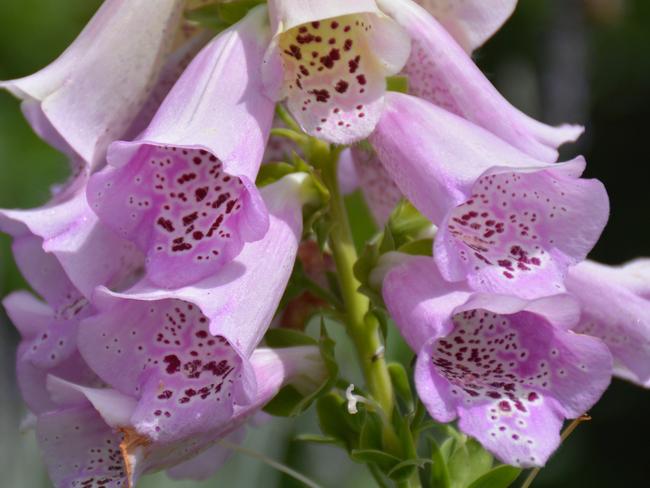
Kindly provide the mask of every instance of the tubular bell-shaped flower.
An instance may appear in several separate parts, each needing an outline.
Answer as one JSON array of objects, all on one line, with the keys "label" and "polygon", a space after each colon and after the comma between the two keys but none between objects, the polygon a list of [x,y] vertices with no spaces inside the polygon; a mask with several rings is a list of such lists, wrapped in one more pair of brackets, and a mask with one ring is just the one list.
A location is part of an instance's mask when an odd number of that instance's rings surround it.
[{"label": "tubular bell-shaped flower", "polygon": [[53,373],[71,381],[92,382],[96,377],[85,364],[78,351],[76,338],[80,320],[93,313],[92,305],[67,277],[61,265],[54,255],[43,251],[41,238],[27,234],[14,239],[13,250],[19,266],[32,288],[43,297],[43,302],[24,290],[6,296],[2,303],[8,315],[20,333],[22,339],[19,345],[16,360],[17,379],[23,398],[32,412],[37,413],[49,410],[53,407],[44,385],[48,374]]},{"label": "tubular bell-shaped flower", "polygon": [[82,173],[45,206],[30,210],[0,210],[0,228],[12,236],[14,257],[24,277],[44,301],[39,300],[27,292],[15,292],[5,298],[3,305],[23,337],[17,355],[17,373],[19,386],[30,410],[37,413],[49,409],[52,405],[45,391],[45,376],[51,373],[72,381],[90,382],[96,378],[83,361],[77,350],[77,333],[80,320],[94,313],[94,306],[89,302],[97,285],[125,286],[133,281],[144,263],[140,252],[131,244],[125,241],[100,224],[86,202],[83,182],[87,177]]},{"label": "tubular bell-shaped flower", "polygon": [[596,402],[609,384],[612,370],[612,358],[605,344],[595,338],[571,332],[569,328],[576,325],[579,317],[579,304],[568,295],[558,295],[530,301],[503,295],[475,294],[463,283],[448,283],[440,275],[433,262],[425,257],[413,257],[389,271],[384,280],[383,293],[388,309],[406,340],[418,355],[415,377],[418,394],[434,419],[446,423],[458,418],[460,430],[477,439],[503,462],[522,467],[542,466],[560,443],[560,429],[565,418],[577,418]]},{"label": "tubular bell-shaped flower", "polygon": [[334,143],[346,144],[366,138],[373,130],[381,114],[386,86],[385,77],[400,72],[408,57],[411,48],[408,36],[395,22],[380,11],[374,0],[331,0],[324,2],[317,0],[269,0],[269,6],[272,28],[275,36],[265,59],[264,76],[269,94],[279,100],[286,98],[289,110],[307,133]]},{"label": "tubular bell-shaped flower", "polygon": [[[574,141],[583,131],[582,127],[570,126],[551,127],[534,120],[516,109],[502,97],[471,59],[444,28],[425,10],[411,0],[377,0],[379,7],[407,30],[413,42],[413,46],[409,60],[404,70],[409,79],[409,90],[411,94],[432,102],[488,130],[528,154],[542,161],[553,162],[558,158],[557,147],[566,142]],[[486,8],[492,8],[492,3],[483,2]]]},{"label": "tubular bell-shaped flower", "polygon": [[[325,372],[317,347],[298,347],[277,350],[257,349],[250,357],[251,368],[256,381],[259,386],[247,404],[235,404],[230,414],[194,436],[175,443],[145,441],[135,434],[129,419],[136,405],[135,400],[115,390],[83,387],[51,377],[48,385],[53,399],[59,403],[59,409],[39,416],[37,422],[37,435],[52,482],[56,488],[65,488],[77,486],[100,486],[133,487],[142,474],[168,469],[173,477],[197,477],[197,468],[204,477],[219,468],[219,460],[224,458],[224,448],[218,445],[219,440],[231,435],[241,438],[240,431],[245,422],[256,413],[286,384],[297,381],[297,388],[312,382],[316,384],[324,378]],[[215,454],[211,459],[207,454]]]},{"label": "tubular bell-shaped flower", "polygon": [[[96,286],[101,285],[116,287],[127,286],[144,263],[143,256],[133,244],[120,237],[100,221],[90,208],[86,198],[86,174],[81,174],[46,205],[28,210],[0,210],[0,229],[14,238],[14,255],[22,273],[46,300],[48,295],[64,288],[57,284],[57,280],[68,282],[86,298],[90,299]],[[56,273],[51,277],[47,276],[48,270],[56,266]],[[49,267],[45,263],[59,261]],[[52,258],[45,257],[44,253],[52,254]]]},{"label": "tubular bell-shaped flower", "polygon": [[453,114],[420,99],[391,92],[387,97],[387,107],[376,131],[370,139],[386,169],[407,198],[439,228],[434,247],[434,257],[445,279],[455,281],[467,279],[475,289],[530,298],[553,294],[564,290],[563,280],[568,267],[584,259],[599,237],[607,221],[609,210],[607,194],[600,181],[580,179],[586,163],[581,157],[562,164],[549,164],[535,160],[481,128]]},{"label": "tubular bell-shaped flower", "polygon": [[88,199],[101,220],[125,238],[133,241],[147,256],[146,275],[158,286],[172,288],[187,285],[210,275],[237,255],[245,242],[255,241],[264,235],[268,227],[268,216],[254,183],[259,169],[272,120],[274,104],[262,92],[259,68],[269,36],[264,7],[258,7],[250,12],[243,20],[218,36],[197,55],[167,96],[147,129],[134,142],[116,142],[109,147],[107,168],[91,178],[88,189]]},{"label": "tubular bell-shaped flower", "polygon": [[103,163],[107,146],[113,140],[122,136],[146,99],[180,23],[184,0],[162,0],[154,2],[147,0],[106,0],[90,22],[73,43],[57,60],[35,74],[15,80],[0,83],[0,87],[5,88],[23,100],[22,109],[36,133],[58,149],[69,154],[78,156],[93,167]]},{"label": "tubular bell-shaped flower", "polygon": [[414,0],[433,15],[441,23],[460,45],[470,52],[484,44],[505,22],[513,13],[517,4],[517,0],[493,0],[489,2],[482,0]]},{"label": "tubular bell-shaped flower", "polygon": [[650,387],[650,258],[636,260],[620,266],[607,266],[591,261],[585,261],[570,269],[566,281],[567,290],[581,301],[582,311],[580,323],[573,329],[577,332],[597,337],[604,341],[609,348],[615,360],[615,371],[619,376],[646,387]]},{"label": "tubular bell-shaped flower", "polygon": [[94,300],[100,312],[83,322],[79,331],[79,349],[89,365],[108,385],[135,399],[137,403],[130,418],[135,434],[145,441],[170,443],[184,441],[211,428],[231,415],[235,404],[247,404],[254,396],[257,388],[248,358],[269,327],[292,271],[302,227],[300,186],[304,175],[290,175],[262,190],[270,215],[270,227],[263,239],[246,245],[238,257],[226,265],[216,274],[193,285],[172,291],[160,290],[144,280],[122,294],[99,289]]}]

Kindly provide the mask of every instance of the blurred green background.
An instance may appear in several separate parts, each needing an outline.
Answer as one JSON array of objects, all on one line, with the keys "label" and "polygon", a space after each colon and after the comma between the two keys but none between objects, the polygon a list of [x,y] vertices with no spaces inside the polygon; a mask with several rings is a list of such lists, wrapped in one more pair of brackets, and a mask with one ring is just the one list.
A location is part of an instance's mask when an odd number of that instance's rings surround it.
[{"label": "blurred green background", "polygon": [[[601,179],[608,188],[612,205],[612,220],[591,257],[611,264],[650,254],[649,183],[647,139],[650,127],[650,0],[521,0],[515,16],[475,57],[495,85],[517,106],[548,123],[579,122],[588,128],[581,141],[564,152],[566,157],[584,153],[589,163],[587,175]],[[594,420],[580,426],[543,471],[534,487],[650,487],[650,418],[650,392],[616,380],[598,405],[590,412]],[[0,0],[0,79],[9,79],[31,73],[54,59],[74,38],[99,5],[99,0]],[[23,119],[17,102],[6,93],[0,93],[0,207],[27,207],[45,203],[50,185],[66,177],[65,159],[38,139]],[[19,423],[24,413],[14,380],[13,362],[17,335],[0,311],[0,487],[37,488],[49,486],[31,433],[19,434]],[[348,461],[341,452],[325,447],[306,447],[290,441],[297,432],[316,432],[315,420],[309,415],[296,422],[275,420],[253,431],[245,444],[306,472],[324,486],[352,487],[373,486],[363,470]],[[166,482],[163,475],[148,478],[143,487],[248,486],[300,486],[254,460],[237,454],[215,478],[203,484]],[[0,236],[0,297],[25,285],[12,262],[8,237]],[[344,347],[340,352],[343,362],[353,361]]]}]

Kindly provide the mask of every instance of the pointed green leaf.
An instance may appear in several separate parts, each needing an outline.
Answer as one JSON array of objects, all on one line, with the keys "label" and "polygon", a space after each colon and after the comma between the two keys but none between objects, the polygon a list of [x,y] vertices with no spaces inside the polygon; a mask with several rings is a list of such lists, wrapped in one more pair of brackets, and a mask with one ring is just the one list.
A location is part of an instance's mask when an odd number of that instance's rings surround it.
[{"label": "pointed green leaf", "polygon": [[405,368],[401,363],[393,362],[388,364],[388,369],[394,389],[399,397],[407,403],[409,409],[413,409],[413,397],[409,378]]},{"label": "pointed green leaf", "polygon": [[268,330],[264,337],[266,344],[272,348],[284,348],[305,345],[317,345],[318,341],[310,336],[299,331],[282,328],[273,328]]},{"label": "pointed green leaf", "polygon": [[451,488],[467,488],[472,482],[476,480],[492,468],[493,458],[476,440],[461,435],[460,439],[455,439],[455,444],[447,464],[450,476],[451,484]]},{"label": "pointed green leaf", "polygon": [[419,469],[432,462],[431,460],[422,458],[413,458],[401,462],[395,466],[387,473],[388,477],[396,481],[402,481],[408,479]]},{"label": "pointed green leaf", "polygon": [[302,434],[295,437],[294,440],[298,442],[312,443],[321,444],[339,444],[340,442],[339,440],[333,437],[328,436],[324,436],[316,434]]},{"label": "pointed green leaf", "polygon": [[489,471],[471,484],[468,488],[508,488],[519,476],[522,470],[512,466],[504,465],[500,465]]},{"label": "pointed green leaf", "polygon": [[400,459],[396,457],[379,450],[371,449],[353,449],[350,454],[350,457],[357,462],[376,464],[382,471],[387,472],[391,471],[396,466],[400,463]]},{"label": "pointed green leaf", "polygon": [[451,485],[449,473],[447,467],[445,458],[442,451],[435,440],[429,436],[429,438],[432,454],[431,481],[431,486],[437,488],[450,488]]}]

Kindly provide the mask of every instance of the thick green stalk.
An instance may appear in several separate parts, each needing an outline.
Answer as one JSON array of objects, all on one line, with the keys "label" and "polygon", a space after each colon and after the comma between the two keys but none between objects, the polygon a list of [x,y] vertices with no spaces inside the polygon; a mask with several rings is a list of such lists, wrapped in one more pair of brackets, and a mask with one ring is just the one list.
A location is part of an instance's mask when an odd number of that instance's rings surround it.
[{"label": "thick green stalk", "polygon": [[[367,389],[372,397],[382,409],[384,421],[383,430],[383,439],[385,450],[397,456],[405,454],[391,422],[395,405],[394,391],[384,356],[384,346],[381,339],[379,323],[376,318],[368,314],[370,303],[368,297],[358,291],[361,284],[354,274],[353,268],[358,258],[343,198],[340,191],[337,173],[338,161],[340,151],[324,144],[312,146],[312,163],[322,171],[323,179],[330,193],[329,217],[332,225],[330,230],[329,243],[334,259],[344,306],[347,332],[354,344],[363,373]],[[420,482],[417,473],[407,481],[397,483],[399,488],[420,488]]]},{"label": "thick green stalk", "polygon": [[381,341],[377,321],[366,317],[370,305],[369,298],[357,291],[361,284],[354,275],[353,268],[358,258],[353,239],[343,199],[339,189],[337,174],[338,153],[330,153],[330,161],[323,166],[323,177],[331,195],[330,206],[330,216],[332,224],[329,241],[336,266],[341,292],[345,307],[348,333],[354,343],[369,392],[382,408],[387,418],[390,419],[394,408],[394,397],[391,381],[383,354],[383,345]]}]

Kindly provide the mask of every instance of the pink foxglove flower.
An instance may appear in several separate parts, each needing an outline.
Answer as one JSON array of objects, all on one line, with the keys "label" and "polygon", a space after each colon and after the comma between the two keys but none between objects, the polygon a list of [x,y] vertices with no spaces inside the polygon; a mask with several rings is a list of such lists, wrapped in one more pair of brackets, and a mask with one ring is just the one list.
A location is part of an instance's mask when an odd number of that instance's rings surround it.
[{"label": "pink foxglove flower", "polygon": [[[44,206],[26,210],[0,210],[0,229],[14,238],[14,255],[22,273],[41,295],[47,298],[49,294],[58,289],[57,280],[65,278],[86,298],[90,299],[96,286],[101,285],[114,286],[125,286],[137,273],[144,263],[143,256],[133,244],[120,237],[98,219],[87,202],[85,182],[89,179],[85,174],[81,174]],[[56,261],[57,271],[51,276],[47,276],[50,267],[43,263]],[[45,253],[51,254],[53,258],[40,257]]]},{"label": "pink foxglove flower", "polygon": [[389,271],[384,280],[383,293],[388,309],[406,340],[418,355],[415,378],[418,394],[434,419],[446,423],[458,418],[460,430],[477,439],[503,462],[522,467],[542,466],[560,443],[560,431],[564,418],[578,418],[599,399],[609,383],[612,370],[612,359],[606,345],[597,339],[568,330],[577,324],[580,310],[577,302],[567,295],[558,295],[530,301],[504,295],[476,294],[464,283],[448,283],[440,275],[433,262],[425,257],[414,257]]},{"label": "pink foxglove flower", "polygon": [[29,210],[0,210],[0,228],[12,236],[14,257],[23,275],[34,290],[42,297],[43,302],[26,292],[15,292],[4,299],[3,305],[22,336],[17,356],[17,375],[22,394],[30,409],[36,413],[47,410],[52,406],[45,391],[45,378],[50,372],[70,381],[90,382],[96,377],[84,363],[77,349],[77,335],[80,320],[95,313],[94,307],[90,302],[95,288],[99,285],[122,287],[134,282],[143,264],[143,257],[132,244],[122,239],[100,223],[86,202],[84,182],[88,177],[82,173],[63,189],[45,206]]},{"label": "pink foxglove flower", "polygon": [[400,71],[408,58],[410,47],[408,36],[394,21],[381,12],[374,0],[329,0],[325,2],[318,0],[269,0],[269,7],[272,28],[275,36],[266,56],[264,74],[269,94],[278,100],[287,99],[288,108],[301,126],[309,134],[335,143],[346,144],[364,139],[372,132],[381,114],[386,86],[385,78]]},{"label": "pink foxglove flower", "polygon": [[579,324],[573,329],[577,332],[598,337],[607,344],[615,360],[615,372],[620,376],[643,386],[650,387],[650,258],[636,260],[620,266],[608,266],[590,261],[585,261],[570,269],[566,281],[567,290],[580,300],[582,307],[582,314]]},{"label": "pink foxglove flower", "polygon": [[172,288],[193,283],[212,274],[238,254],[244,243],[260,239],[268,229],[268,215],[254,183],[262,158],[273,116],[274,103],[263,94],[258,70],[268,38],[263,6],[250,12],[245,19],[218,36],[199,53],[169,93],[148,128],[134,142],[116,142],[109,147],[107,168],[91,178],[88,189],[88,199],[101,220],[121,235],[137,244],[147,257],[146,275],[158,286]]},{"label": "pink foxglove flower", "polygon": [[567,268],[584,259],[599,237],[608,219],[609,207],[607,195],[602,184],[596,180],[578,179],[586,166],[582,157],[562,164],[549,164],[534,159],[481,128],[453,114],[420,99],[392,92],[387,97],[387,108],[371,140],[384,166],[406,197],[439,228],[434,247],[434,257],[445,279],[455,281],[468,280],[476,289],[531,298],[558,293],[564,290],[564,278]]},{"label": "pink foxglove flower", "polygon": [[484,44],[505,22],[513,13],[517,4],[517,0],[493,0],[489,2],[482,0],[414,0],[433,15],[441,23],[460,45],[470,52]]},{"label": "pink foxglove flower", "polygon": [[[413,46],[409,60],[404,70],[409,80],[409,89],[411,94],[430,101],[488,130],[528,154],[542,161],[553,162],[558,158],[557,147],[566,142],[574,141],[582,132],[582,127],[572,126],[551,127],[534,120],[516,109],[503,98],[462,48],[440,24],[425,10],[411,0],[378,0],[379,7],[407,30],[413,42]],[[494,3],[481,2],[492,9]]]},{"label": "pink foxglove flower", "polygon": [[213,275],[193,285],[171,291],[152,286],[146,279],[122,294],[99,288],[95,296],[95,304],[100,312],[82,322],[78,337],[80,351],[88,364],[106,384],[135,399],[136,404],[129,423],[141,437],[150,441],[170,443],[183,441],[207,430],[232,414],[234,403],[245,404],[253,399],[257,386],[248,359],[270,325],[292,271],[302,227],[300,187],[301,176],[291,175],[262,190],[271,216],[269,230],[263,239],[246,245],[240,255]]},{"label": "pink foxglove flower", "polygon": [[213,473],[227,454],[217,441],[234,434],[241,439],[239,431],[248,419],[255,414],[286,384],[294,382],[299,389],[311,383],[316,384],[324,378],[325,372],[317,347],[298,347],[277,350],[257,349],[250,357],[251,370],[258,386],[247,404],[234,403],[232,410],[214,422],[210,427],[189,438],[170,443],[147,440],[141,437],[129,422],[137,405],[133,399],[116,390],[89,388],[50,377],[48,386],[53,398],[59,405],[58,409],[38,416],[36,427],[37,435],[52,482],[56,488],[67,488],[73,486],[99,486],[134,487],[142,474],[168,469],[173,477],[206,477]]},{"label": "pink foxglove flower", "polygon": [[16,375],[21,394],[30,411],[35,414],[53,410],[56,406],[51,400],[45,388],[47,375],[51,373],[71,381],[93,384],[97,378],[83,360],[76,347],[76,338],[80,320],[93,312],[93,308],[69,282],[52,256],[45,255],[41,264],[51,266],[51,271],[57,268],[57,273],[51,272],[50,277],[59,276],[57,281],[49,283],[50,288],[54,284],[65,294],[60,301],[47,303],[39,300],[28,292],[15,292],[6,297],[2,303],[12,322],[20,332],[22,339],[16,355]]},{"label": "pink foxglove flower", "polygon": [[94,167],[104,162],[106,148],[111,141],[122,136],[144,103],[168,52],[174,35],[180,24],[184,0],[162,0],[154,2],[147,0],[106,0],[90,22],[73,43],[61,56],[44,69],[27,77],[1,83],[0,87],[7,89],[23,100],[22,110],[35,131],[49,143],[71,156],[75,155]]}]

